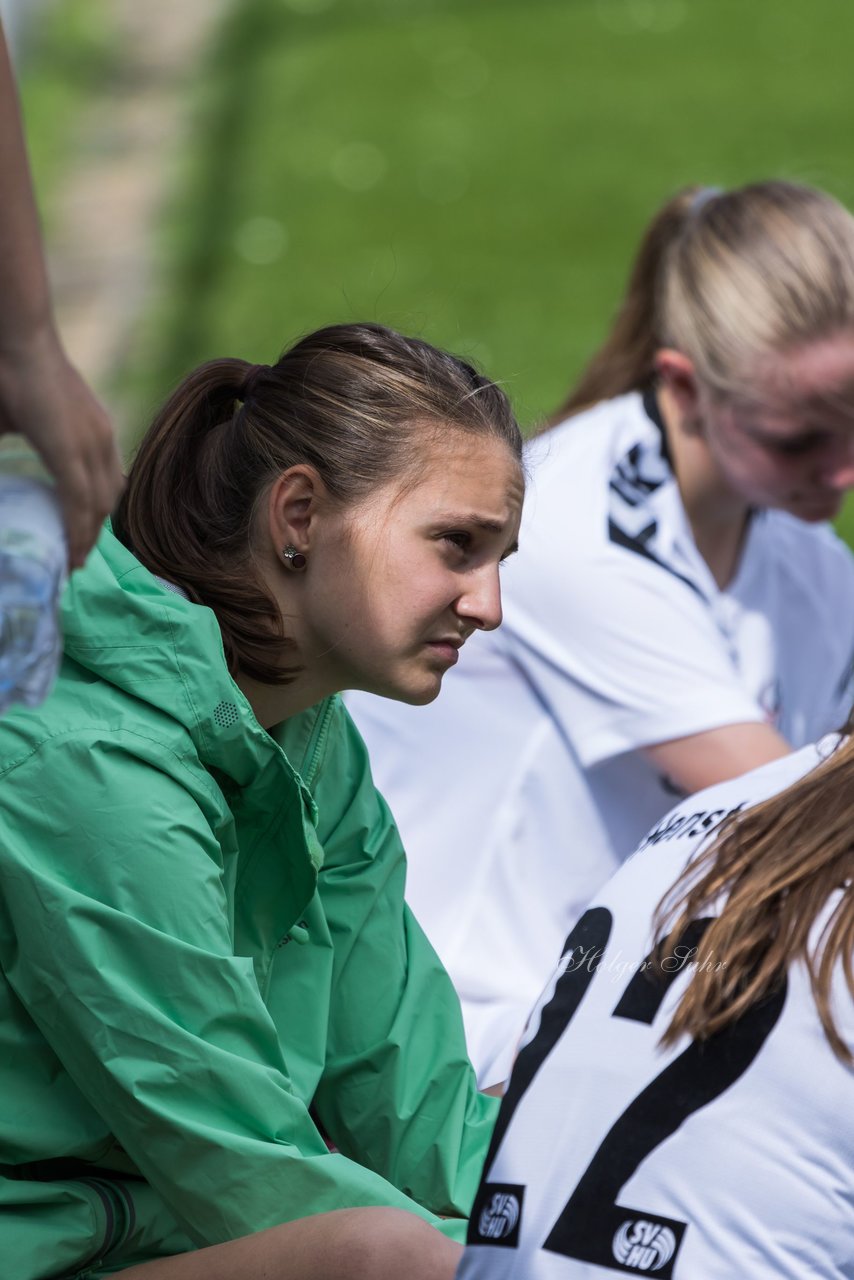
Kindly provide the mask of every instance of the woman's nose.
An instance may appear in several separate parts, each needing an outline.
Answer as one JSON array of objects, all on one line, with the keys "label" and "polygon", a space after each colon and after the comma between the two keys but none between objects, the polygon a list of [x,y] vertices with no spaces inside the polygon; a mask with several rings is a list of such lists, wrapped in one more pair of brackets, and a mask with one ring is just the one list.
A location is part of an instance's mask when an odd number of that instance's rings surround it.
[{"label": "woman's nose", "polygon": [[823,469],[822,478],[825,484],[834,489],[841,492],[854,488],[854,430],[841,440]]},{"label": "woman's nose", "polygon": [[492,630],[498,627],[502,620],[501,594],[498,567],[494,565],[485,568],[474,576],[467,585],[467,589],[458,599],[456,612],[478,630]]}]

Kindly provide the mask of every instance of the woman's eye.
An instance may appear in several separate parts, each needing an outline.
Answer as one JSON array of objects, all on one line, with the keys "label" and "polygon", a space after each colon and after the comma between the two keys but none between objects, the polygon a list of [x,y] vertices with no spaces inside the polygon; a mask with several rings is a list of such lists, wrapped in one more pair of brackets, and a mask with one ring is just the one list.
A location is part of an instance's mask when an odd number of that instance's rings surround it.
[{"label": "woman's eye", "polygon": [[807,453],[825,444],[828,436],[818,432],[790,438],[786,440],[776,440],[772,446],[775,452],[785,456],[796,456]]}]

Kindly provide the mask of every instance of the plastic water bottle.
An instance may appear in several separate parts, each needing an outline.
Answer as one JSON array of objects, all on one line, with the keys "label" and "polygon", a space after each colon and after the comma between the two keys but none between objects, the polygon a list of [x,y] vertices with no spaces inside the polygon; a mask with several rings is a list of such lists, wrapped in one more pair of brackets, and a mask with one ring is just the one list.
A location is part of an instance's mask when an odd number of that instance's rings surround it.
[{"label": "plastic water bottle", "polygon": [[62,648],[58,614],[59,600],[66,576],[67,549],[58,500],[49,485],[28,476],[0,474],[0,716],[15,701],[33,708],[46,698],[57,672]]}]

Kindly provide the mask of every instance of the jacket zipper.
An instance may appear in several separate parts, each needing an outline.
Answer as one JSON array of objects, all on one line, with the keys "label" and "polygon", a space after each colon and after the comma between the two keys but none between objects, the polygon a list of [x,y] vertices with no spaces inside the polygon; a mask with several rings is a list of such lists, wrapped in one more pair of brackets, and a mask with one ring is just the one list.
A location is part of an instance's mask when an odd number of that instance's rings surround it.
[{"label": "jacket zipper", "polygon": [[314,778],[320,759],[324,745],[328,724],[334,710],[335,702],[334,698],[330,698],[315,730],[311,744],[311,754],[308,768],[304,776],[306,782],[309,787],[313,784]]}]

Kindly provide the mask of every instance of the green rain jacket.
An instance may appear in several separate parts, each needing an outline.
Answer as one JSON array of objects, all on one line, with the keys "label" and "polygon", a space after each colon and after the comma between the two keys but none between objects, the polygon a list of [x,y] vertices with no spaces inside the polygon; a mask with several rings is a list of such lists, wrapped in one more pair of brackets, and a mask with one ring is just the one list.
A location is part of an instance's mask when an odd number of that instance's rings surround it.
[{"label": "green rain jacket", "polygon": [[[364,745],[337,696],[266,733],[229,675],[214,614],[165,589],[107,529],[84,569],[74,577],[63,605],[66,655],[56,690],[38,712],[15,712],[0,723],[0,1252],[9,1280],[106,1273],[149,1257],[221,1242],[288,1220],[348,1205],[397,1205],[425,1217],[450,1215],[441,1228],[461,1239],[498,1104],[478,1093],[465,1050],[459,1004],[443,968],[403,902],[405,861],[395,824],[372,782]],[[329,1152],[313,1115],[340,1151]]]}]

